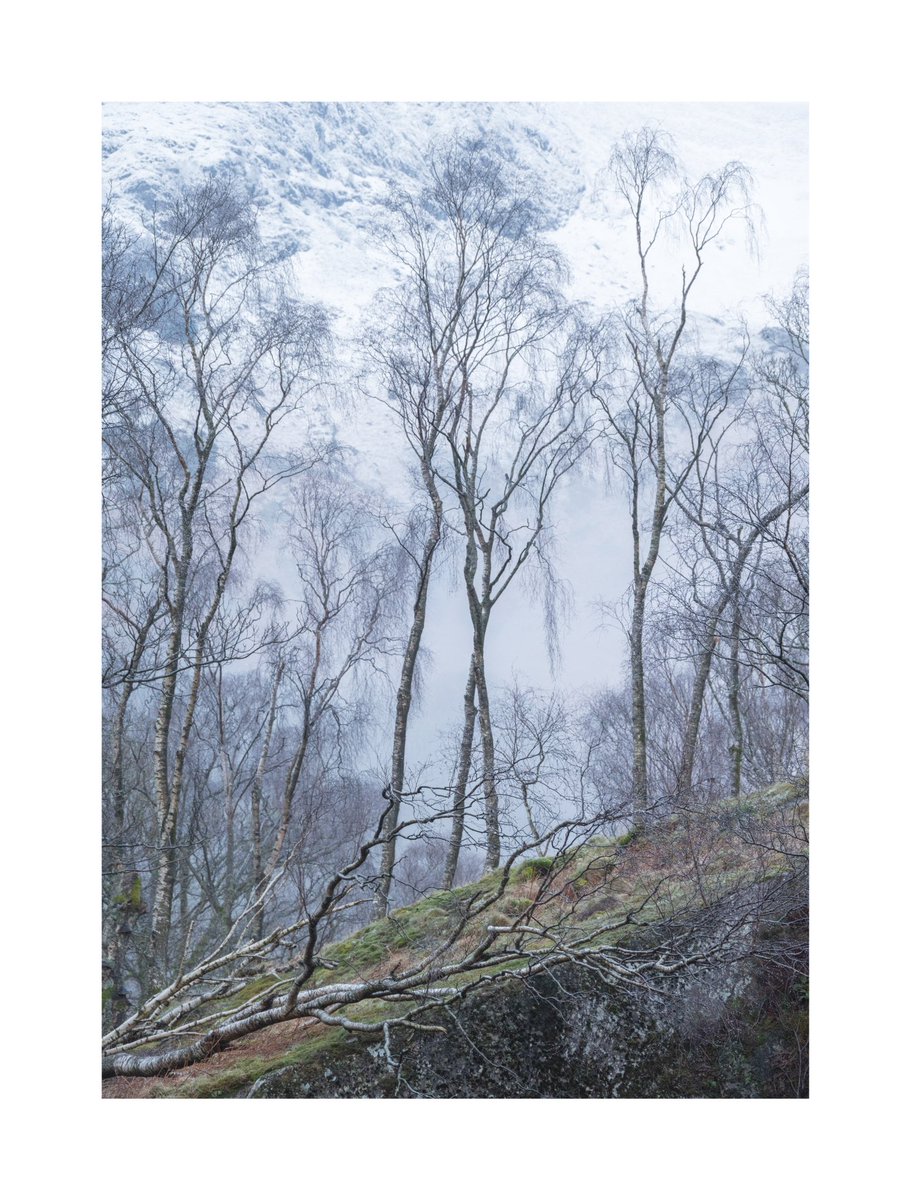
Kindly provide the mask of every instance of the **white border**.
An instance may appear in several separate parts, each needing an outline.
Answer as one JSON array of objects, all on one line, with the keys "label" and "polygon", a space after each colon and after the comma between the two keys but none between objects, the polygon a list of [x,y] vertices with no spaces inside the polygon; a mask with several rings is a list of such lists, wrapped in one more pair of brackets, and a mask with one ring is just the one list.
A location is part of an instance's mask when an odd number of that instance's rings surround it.
[{"label": "white border", "polygon": [[[10,866],[6,949],[18,996],[5,1030],[10,1054],[6,1089],[22,1124],[14,1140],[33,1195],[86,1182],[135,1196],[248,1195],[261,1188],[456,1196],[471,1192],[510,1194],[530,1184],[538,1195],[634,1189],[637,1195],[799,1196],[835,1185],[892,1195],[885,1179],[899,1144],[893,1105],[904,939],[890,945],[881,930],[905,903],[884,893],[900,878],[899,792],[894,749],[908,737],[887,688],[907,680],[896,659],[904,648],[903,531],[893,519],[908,441],[901,252],[907,241],[899,172],[905,148],[896,121],[902,39],[883,2],[868,3],[852,25],[832,6],[816,26],[805,3],[768,0],[747,10],[705,1],[627,5],[496,3],[350,3],[334,8],[264,2],[251,6],[166,1],[153,4],[41,5],[13,17],[9,43],[6,248],[14,263],[5,290],[10,385],[6,393],[6,640],[15,675],[3,693],[14,718],[3,792],[15,827],[5,846]],[[96,411],[97,265],[100,100],[269,99],[810,100],[813,150],[814,438],[814,707],[813,1097],[808,1103],[656,1102],[412,1102],[408,1107],[362,1102],[233,1107],[103,1104],[96,1098],[97,639],[98,463]]]}]

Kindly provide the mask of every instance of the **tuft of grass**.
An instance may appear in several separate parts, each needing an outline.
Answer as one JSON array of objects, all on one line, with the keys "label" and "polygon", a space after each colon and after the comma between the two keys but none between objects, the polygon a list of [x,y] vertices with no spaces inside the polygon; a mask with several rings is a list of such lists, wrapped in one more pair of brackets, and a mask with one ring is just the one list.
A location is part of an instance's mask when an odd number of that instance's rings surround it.
[{"label": "tuft of grass", "polygon": [[514,876],[515,880],[520,883],[529,882],[537,878],[545,877],[553,871],[555,866],[555,858],[542,856],[536,858],[532,858],[524,861]]}]

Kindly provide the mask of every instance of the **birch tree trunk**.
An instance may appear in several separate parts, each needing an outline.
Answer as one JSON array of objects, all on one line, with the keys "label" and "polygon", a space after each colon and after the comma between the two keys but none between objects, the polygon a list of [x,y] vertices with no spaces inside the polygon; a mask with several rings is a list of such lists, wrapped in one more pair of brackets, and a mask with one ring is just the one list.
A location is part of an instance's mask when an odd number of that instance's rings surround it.
[{"label": "birch tree trunk", "polygon": [[645,618],[648,589],[660,553],[662,533],[667,515],[665,425],[667,376],[664,372],[658,393],[651,396],[656,431],[655,495],[651,516],[651,529],[645,561],[639,563],[640,535],[638,527],[638,511],[634,509],[634,600],[630,635],[631,647],[632,722],[633,744],[633,801],[636,814],[644,814],[649,802],[646,699],[644,650]]},{"label": "birch tree trunk", "polygon": [[111,1025],[116,1026],[123,1020],[127,1010],[127,998],[125,993],[124,968],[128,941],[132,934],[131,891],[124,851],[126,795],[123,758],[123,740],[127,707],[132,688],[127,684],[119,701],[110,742],[113,803],[112,824],[107,832],[107,844],[103,858],[104,868],[112,896],[105,913],[103,927],[103,942],[107,973],[107,986],[110,990],[109,1012]]},{"label": "birch tree trunk", "polygon": [[450,890],[453,885],[463,838],[467,787],[470,774],[475,725],[477,717],[477,709],[475,705],[475,666],[473,656],[469,668],[463,703],[464,714],[462,735],[460,746],[456,781],[453,793],[453,816],[442,886],[444,890]]},{"label": "birch tree trunk", "polygon": [[729,780],[729,789],[731,797],[739,797],[742,789],[742,770],[744,746],[744,733],[740,702],[741,676],[740,646],[741,618],[740,605],[735,599],[730,640],[730,656],[727,693],[728,716],[731,730],[731,740],[729,748],[730,775]]},{"label": "birch tree trunk", "polygon": [[127,791],[124,761],[124,745],[127,711],[137,685],[137,676],[150,634],[156,621],[161,599],[160,595],[149,608],[142,622],[136,628],[136,634],[116,710],[108,747],[111,761],[111,784],[113,807],[111,827],[106,831],[103,866],[112,898],[106,909],[103,922],[103,942],[111,999],[108,1012],[114,1025],[119,1024],[126,1012],[125,969],[128,948],[134,934],[134,922],[145,910],[140,877],[127,864],[125,851]]},{"label": "birch tree trunk", "polygon": [[484,809],[486,837],[485,871],[493,870],[499,865],[500,855],[499,797],[496,789],[494,740],[486,675],[483,640],[475,648],[474,656],[478,722],[481,740],[483,771]]},{"label": "birch tree trunk", "polygon": [[[695,675],[684,740],[678,783],[679,794],[688,798],[692,793],[693,770],[704,699],[716,646],[719,623],[728,605],[739,595],[743,574],[750,556],[759,541],[775,522],[803,500],[808,490],[806,485],[761,515],[737,549],[737,553],[726,577],[720,557],[713,555],[720,574],[720,593],[710,615]],[[736,687],[738,698],[735,703],[739,747],[736,767],[737,791],[732,794],[739,794],[743,731],[739,711],[739,666]],[[739,608],[736,631],[739,652]]]},{"label": "birch tree trunk", "polygon": [[705,640],[697,660],[681,755],[681,763],[678,776],[678,797],[686,802],[692,797],[694,768],[705,695],[711,670],[715,649],[715,637],[721,611],[717,608],[704,634]]},{"label": "birch tree trunk", "polygon": [[253,939],[257,941],[263,938],[264,906],[262,895],[266,880],[263,867],[262,825],[263,784],[272,740],[277,710],[278,695],[284,669],[284,662],[280,659],[276,666],[262,745],[251,789],[251,840],[253,891],[255,906],[251,924]]},{"label": "birch tree trunk", "polygon": [[[719,413],[684,414],[692,444],[671,469],[668,463],[666,424],[669,405],[681,405],[671,383],[676,376],[687,326],[689,297],[704,265],[704,252],[733,218],[749,220],[749,176],[740,163],[730,163],[694,184],[684,183],[665,134],[647,127],[634,134],[626,134],[615,147],[610,162],[611,175],[633,218],[636,255],[641,281],[637,297],[623,319],[623,335],[629,351],[631,385],[624,404],[617,406],[610,395],[600,396],[617,458],[629,482],[633,531],[633,606],[630,635],[633,801],[636,812],[643,813],[649,805],[647,722],[644,641],[648,591],[659,556],[669,507],[698,458],[703,441]],[[689,263],[681,263],[681,281],[675,298],[663,315],[653,296],[655,250],[670,219],[682,217]],[[652,475],[655,489],[646,554],[640,562],[639,510],[643,484]]]},{"label": "birch tree trunk", "polygon": [[385,838],[375,905],[376,918],[384,917],[388,909],[397,849],[394,830],[399,821],[401,797],[405,776],[408,721],[412,702],[414,677],[426,621],[427,602],[434,558],[442,537],[443,508],[441,499],[427,462],[422,464],[425,486],[431,498],[433,516],[430,529],[424,543],[418,570],[417,586],[411,626],[404,654],[396,702],[391,765],[390,786],[391,806],[385,821],[383,832]]}]

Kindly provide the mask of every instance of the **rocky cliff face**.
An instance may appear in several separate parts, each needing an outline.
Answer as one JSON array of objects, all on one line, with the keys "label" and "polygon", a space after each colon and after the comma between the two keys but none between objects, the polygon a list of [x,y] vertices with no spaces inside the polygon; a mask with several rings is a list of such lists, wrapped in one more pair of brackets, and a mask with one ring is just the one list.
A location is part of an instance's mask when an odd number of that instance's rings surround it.
[{"label": "rocky cliff face", "polygon": [[[388,1042],[343,1038],[304,1065],[288,1066],[263,1076],[240,1094],[254,1098],[352,1097],[447,1098],[695,1098],[805,1097],[808,1093],[807,915],[804,876],[773,887],[758,916],[747,925],[719,962],[690,971],[665,989],[628,989],[572,965],[531,981],[472,995],[445,1016],[445,1034],[397,1030]],[[709,913],[692,948],[710,944],[724,916],[719,907]]]}]

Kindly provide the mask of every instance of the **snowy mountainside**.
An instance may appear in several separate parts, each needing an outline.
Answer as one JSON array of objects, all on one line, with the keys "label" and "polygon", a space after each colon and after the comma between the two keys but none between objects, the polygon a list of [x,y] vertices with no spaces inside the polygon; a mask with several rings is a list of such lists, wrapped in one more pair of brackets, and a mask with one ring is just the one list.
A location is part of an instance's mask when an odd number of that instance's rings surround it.
[{"label": "snowy mountainside", "polygon": [[692,178],[735,158],[753,170],[756,201],[764,214],[767,235],[758,262],[737,245],[737,235],[725,236],[714,252],[727,258],[696,303],[705,310],[751,303],[759,294],[785,287],[806,255],[806,110],[802,105],[459,103],[215,103],[105,104],[103,138],[104,177],[119,203],[137,217],[163,190],[227,167],[241,177],[261,201],[263,231],[274,247],[295,260],[309,294],[346,311],[367,301],[388,276],[389,267],[381,249],[367,236],[390,184],[412,182],[419,174],[431,144],[456,134],[494,137],[513,162],[547,178],[546,215],[555,240],[570,261],[578,298],[601,303],[618,298],[635,280],[622,204],[609,198],[601,178],[616,139],[646,123],[661,126],[674,137],[680,158]]},{"label": "snowy mountainside", "polygon": [[135,214],[150,206],[156,195],[180,182],[191,182],[207,171],[229,169],[237,174],[260,200],[263,231],[275,248],[298,259],[302,281],[316,297],[346,310],[370,297],[384,279],[385,258],[368,235],[390,184],[415,181],[431,144],[454,134],[498,135],[517,163],[547,173],[553,198],[546,216],[554,227],[561,225],[577,203],[584,187],[579,148],[556,128],[549,139],[540,126],[547,122],[536,114],[543,106],[504,106],[523,111],[504,115],[503,106],[458,104],[115,104],[104,106],[104,180]]}]

